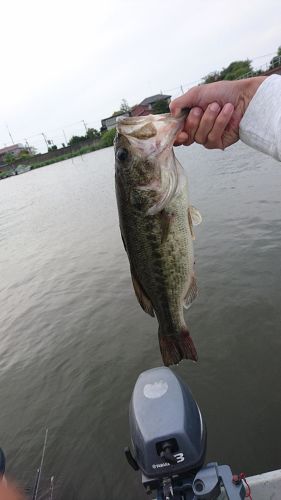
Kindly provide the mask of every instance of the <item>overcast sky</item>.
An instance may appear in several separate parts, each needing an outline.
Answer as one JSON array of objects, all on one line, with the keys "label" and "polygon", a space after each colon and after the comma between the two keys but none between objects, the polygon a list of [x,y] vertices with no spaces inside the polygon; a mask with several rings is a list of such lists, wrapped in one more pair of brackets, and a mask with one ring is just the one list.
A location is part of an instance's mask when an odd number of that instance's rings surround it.
[{"label": "overcast sky", "polygon": [[281,43],[281,0],[236,0],[231,2],[224,0],[92,0],[50,0],[46,1],[38,0],[1,0],[1,27],[0,31],[1,55],[0,148],[11,143],[7,126],[15,142],[23,142],[26,137],[29,143],[44,151],[42,132],[59,145],[64,141],[62,129],[70,139],[71,135],[83,133],[82,119],[91,127],[100,128],[100,120],[119,108],[123,97],[132,106],[148,96],[162,91],[177,96],[180,92],[180,84],[186,90],[208,73],[226,66],[234,60],[250,58],[256,68],[268,61]]}]

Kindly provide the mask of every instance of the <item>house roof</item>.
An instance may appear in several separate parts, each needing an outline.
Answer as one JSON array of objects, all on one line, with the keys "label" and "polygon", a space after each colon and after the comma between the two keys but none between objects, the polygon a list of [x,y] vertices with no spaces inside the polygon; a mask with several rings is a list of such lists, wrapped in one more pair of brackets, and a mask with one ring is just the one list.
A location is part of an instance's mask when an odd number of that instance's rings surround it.
[{"label": "house roof", "polygon": [[0,150],[0,155],[5,154],[9,152],[17,151],[19,149],[24,149],[24,146],[21,144],[13,144],[13,145],[5,147],[1,149]]},{"label": "house roof", "polygon": [[104,118],[101,120],[102,122],[108,120],[112,118],[116,118],[117,120],[117,117],[124,115],[130,116],[129,115],[129,111],[123,112],[121,110],[119,114],[119,112],[106,118]]},{"label": "house roof", "polygon": [[157,95],[151,96],[144,99],[140,104],[140,105],[144,105],[144,106],[155,103],[156,102],[161,100],[165,100],[172,97],[170,95],[158,94]]}]

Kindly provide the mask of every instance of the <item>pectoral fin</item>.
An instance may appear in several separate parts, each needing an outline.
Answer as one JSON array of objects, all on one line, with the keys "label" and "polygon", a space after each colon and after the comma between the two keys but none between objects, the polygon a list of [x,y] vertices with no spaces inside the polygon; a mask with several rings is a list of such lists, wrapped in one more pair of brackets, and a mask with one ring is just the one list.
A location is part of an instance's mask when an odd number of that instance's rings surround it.
[{"label": "pectoral fin", "polygon": [[150,300],[143,289],[141,284],[140,284],[133,271],[132,266],[131,267],[131,273],[132,281],[135,293],[139,303],[142,308],[145,312],[153,317],[154,317],[154,313],[153,306]]},{"label": "pectoral fin", "polygon": [[191,235],[193,240],[195,240],[195,236],[194,234],[193,227],[194,225],[198,225],[202,222],[202,218],[200,213],[195,207],[191,206],[189,206],[188,209],[188,219]]},{"label": "pectoral fin", "polygon": [[197,225],[199,225],[202,221],[202,217],[198,209],[197,210],[194,206],[190,205],[189,208],[189,212],[192,220],[192,224],[196,226]]},{"label": "pectoral fin", "polygon": [[188,221],[191,234],[193,240],[195,240],[195,237],[193,229],[192,216],[191,218],[190,208],[188,208]]},{"label": "pectoral fin", "polygon": [[196,280],[194,274],[193,276],[190,285],[186,294],[184,298],[184,304],[183,304],[185,309],[189,309],[189,308],[194,300],[195,300],[198,294],[198,290]]}]

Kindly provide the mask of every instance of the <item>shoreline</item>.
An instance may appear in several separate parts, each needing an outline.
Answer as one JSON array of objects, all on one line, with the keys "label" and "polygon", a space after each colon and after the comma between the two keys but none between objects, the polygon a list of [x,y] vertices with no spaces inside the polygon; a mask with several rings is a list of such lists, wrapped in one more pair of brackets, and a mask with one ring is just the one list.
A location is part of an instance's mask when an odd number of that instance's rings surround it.
[{"label": "shoreline", "polygon": [[29,158],[25,158],[21,160],[18,160],[9,166],[8,164],[4,166],[5,169],[1,171],[1,166],[0,169],[0,180],[1,180],[33,170],[66,160],[102,149],[104,149],[113,145],[116,129],[114,128],[104,133],[98,142],[95,142],[90,145],[85,146],[81,145],[80,149],[71,148],[70,152],[59,154],[61,150],[60,149],[37,156],[46,157],[46,160],[40,161],[36,161],[36,155]]}]

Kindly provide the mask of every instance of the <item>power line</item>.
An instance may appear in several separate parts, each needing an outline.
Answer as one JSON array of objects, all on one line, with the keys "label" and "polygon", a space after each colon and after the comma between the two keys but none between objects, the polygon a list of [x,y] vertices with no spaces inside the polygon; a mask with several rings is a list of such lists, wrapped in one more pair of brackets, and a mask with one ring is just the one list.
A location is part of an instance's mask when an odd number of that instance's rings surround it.
[{"label": "power line", "polygon": [[13,145],[14,144],[15,144],[12,136],[7,123],[6,122],[6,127],[9,135]]},{"label": "power line", "polygon": [[[88,122],[88,124],[84,119],[79,121],[78,121],[63,125],[64,126],[53,129],[46,134],[43,132],[34,134],[24,139],[23,140],[28,147],[31,147],[28,142],[30,139],[33,144],[37,144],[40,148],[44,143],[48,149],[50,143],[47,137],[52,137],[51,141],[53,142],[53,139],[57,139],[56,143],[60,139],[64,139],[64,141],[68,142],[66,136],[65,129],[76,126],[75,132],[73,129],[72,134],[81,133],[81,123],[84,127],[87,134],[90,125],[91,128],[100,128],[100,121],[97,120]],[[198,79],[184,83],[182,83],[175,87],[164,90],[164,93],[173,92],[184,93],[184,87],[187,91],[187,89],[194,85],[202,83],[203,78]],[[267,57],[277,56],[275,52],[270,53],[258,56],[252,58],[251,61],[253,61]],[[7,123],[5,125],[12,144],[16,144]],[[266,63],[256,69],[256,71],[264,69],[265,70],[269,67],[269,63]],[[252,75],[251,71],[239,78],[244,78]],[[80,132],[77,131],[79,125]],[[61,132],[58,136],[57,132]],[[4,141],[0,141],[4,143]]]}]

